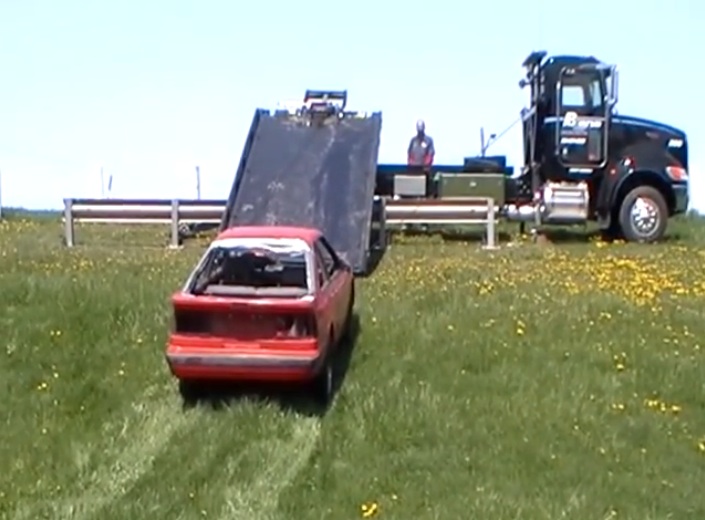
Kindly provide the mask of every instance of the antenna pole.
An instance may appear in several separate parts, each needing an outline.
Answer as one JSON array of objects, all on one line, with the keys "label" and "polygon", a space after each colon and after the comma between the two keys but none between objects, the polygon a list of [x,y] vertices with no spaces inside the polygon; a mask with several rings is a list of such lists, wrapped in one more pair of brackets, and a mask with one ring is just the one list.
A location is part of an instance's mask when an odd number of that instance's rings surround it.
[{"label": "antenna pole", "polygon": [[196,169],[196,181],[197,199],[200,200],[201,198],[201,186],[200,167],[196,165],[195,171]]}]

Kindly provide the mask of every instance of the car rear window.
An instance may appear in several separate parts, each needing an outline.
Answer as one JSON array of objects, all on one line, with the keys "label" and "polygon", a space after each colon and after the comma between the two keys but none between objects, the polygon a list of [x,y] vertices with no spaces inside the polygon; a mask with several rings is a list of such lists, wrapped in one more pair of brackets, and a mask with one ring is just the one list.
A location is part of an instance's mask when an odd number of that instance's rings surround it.
[{"label": "car rear window", "polygon": [[308,293],[307,260],[307,251],[300,247],[294,247],[289,243],[280,243],[276,241],[251,242],[250,243],[214,244],[206,254],[200,270],[196,274],[192,290],[193,294],[201,294],[243,296],[286,296],[302,295]]}]

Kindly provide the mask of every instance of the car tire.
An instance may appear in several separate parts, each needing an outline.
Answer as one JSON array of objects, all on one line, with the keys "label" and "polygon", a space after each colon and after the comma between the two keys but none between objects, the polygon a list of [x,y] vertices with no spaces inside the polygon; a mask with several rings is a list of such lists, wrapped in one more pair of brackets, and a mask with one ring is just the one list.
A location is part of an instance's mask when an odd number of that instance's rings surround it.
[{"label": "car tire", "polygon": [[326,354],[326,358],[320,371],[314,380],[313,387],[314,395],[318,403],[325,407],[329,405],[332,400],[334,391],[334,368],[330,354]]},{"label": "car tire", "polygon": [[185,380],[181,379],[178,384],[179,389],[179,393],[183,401],[184,405],[190,406],[195,404],[201,396],[201,386],[199,382],[191,380]]},{"label": "car tire", "polygon": [[619,210],[619,224],[624,238],[630,242],[639,242],[650,243],[660,240],[663,236],[667,227],[668,209],[666,202],[662,194],[653,187],[644,185],[634,188],[624,197]]}]

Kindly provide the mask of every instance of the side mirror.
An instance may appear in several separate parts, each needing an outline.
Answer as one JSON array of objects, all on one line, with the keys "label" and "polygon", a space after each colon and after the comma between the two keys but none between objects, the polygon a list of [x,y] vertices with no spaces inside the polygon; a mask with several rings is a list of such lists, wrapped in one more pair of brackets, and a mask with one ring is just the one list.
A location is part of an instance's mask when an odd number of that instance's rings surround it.
[{"label": "side mirror", "polygon": [[616,104],[618,100],[619,88],[619,71],[614,66],[611,71],[610,80],[610,92],[609,101],[612,106]]}]

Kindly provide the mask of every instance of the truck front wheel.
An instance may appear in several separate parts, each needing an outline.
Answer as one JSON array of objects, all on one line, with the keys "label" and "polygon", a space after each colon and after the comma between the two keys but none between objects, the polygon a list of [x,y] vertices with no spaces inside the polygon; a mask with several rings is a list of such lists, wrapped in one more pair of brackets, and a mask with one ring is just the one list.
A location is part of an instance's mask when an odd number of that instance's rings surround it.
[{"label": "truck front wheel", "polygon": [[622,233],[626,240],[632,242],[654,242],[660,240],[663,236],[667,227],[668,211],[666,202],[662,194],[656,189],[650,186],[638,186],[630,191],[623,199],[619,211],[619,222]]}]

